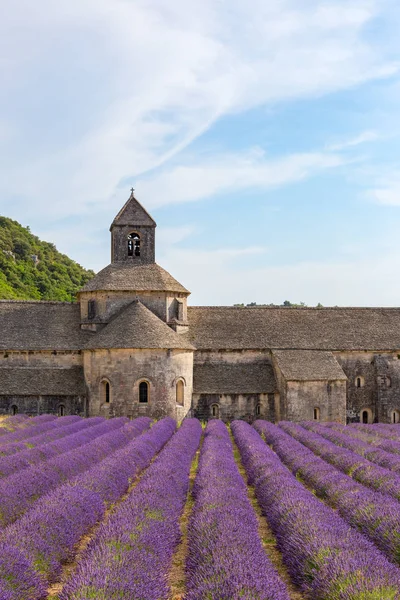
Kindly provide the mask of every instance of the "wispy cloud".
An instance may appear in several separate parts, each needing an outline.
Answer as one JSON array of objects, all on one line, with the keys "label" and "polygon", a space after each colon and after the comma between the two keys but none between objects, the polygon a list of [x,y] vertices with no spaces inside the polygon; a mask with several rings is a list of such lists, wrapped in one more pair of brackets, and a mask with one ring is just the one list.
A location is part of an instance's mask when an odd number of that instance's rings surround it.
[{"label": "wispy cloud", "polygon": [[327,150],[332,152],[336,152],[344,150],[370,142],[376,141],[381,139],[381,135],[375,131],[365,131],[352,138],[335,143],[327,146]]},{"label": "wispy cloud", "polygon": [[0,25],[0,37],[5,59],[0,65],[2,84],[9,108],[7,117],[16,129],[14,143],[1,148],[0,189],[4,198],[18,192],[28,211],[47,211],[59,216],[84,213],[102,199],[112,198],[120,181],[138,176],[162,164],[180,152],[224,114],[233,114],[281,100],[317,96],[395,73],[397,66],[364,36],[364,27],[379,15],[381,4],[378,0],[334,1],[323,6],[316,0],[278,0],[274,2],[235,0],[228,5],[211,1],[179,0],[167,6],[163,0],[70,0],[68,4],[42,0],[34,4],[26,0],[17,0],[9,5]]}]

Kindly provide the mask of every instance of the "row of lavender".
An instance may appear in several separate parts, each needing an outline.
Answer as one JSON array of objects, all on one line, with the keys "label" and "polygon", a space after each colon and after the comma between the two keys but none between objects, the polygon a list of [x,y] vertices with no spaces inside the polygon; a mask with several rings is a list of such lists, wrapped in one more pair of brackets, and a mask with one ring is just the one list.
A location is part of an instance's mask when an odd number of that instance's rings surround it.
[{"label": "row of lavender", "polygon": [[107,522],[102,525],[91,542],[79,567],[60,595],[60,600],[86,600],[90,598],[106,599],[110,598],[131,598],[151,600],[168,600],[170,592],[168,578],[174,552],[180,540],[179,520],[188,494],[190,467],[199,444],[202,430],[199,421],[192,419],[187,419],[165,448],[160,454],[128,496],[119,506]]},{"label": "row of lavender", "polygon": [[211,421],[206,428],[199,466],[193,491],[195,501],[189,525],[189,553],[187,563],[187,589],[186,600],[199,600],[207,598],[223,599],[250,598],[260,600],[289,600],[288,591],[269,560],[263,548],[259,534],[257,517],[248,497],[246,485],[236,464],[231,440],[226,426],[220,421]]},{"label": "row of lavender", "polygon": [[400,570],[382,554],[376,546],[348,524],[331,508],[320,501],[286,468],[277,455],[262,439],[255,429],[243,422],[233,422],[232,429],[237,443],[251,484],[255,486],[258,501],[277,539],[279,549],[294,581],[302,588],[309,597],[318,600],[392,599],[400,599]]},{"label": "row of lavender", "polygon": [[138,473],[149,465],[152,459],[174,433],[176,425],[172,419],[164,419],[148,430],[150,419],[140,418],[130,423],[131,439],[117,451],[113,451],[110,456],[90,466],[90,461],[85,472],[46,495],[36,503],[34,507],[15,523],[6,528],[0,535],[0,598],[10,600],[41,600],[47,597],[47,589],[49,584],[60,576],[63,563],[74,556],[74,549],[81,538],[94,526],[103,519],[106,509],[124,494]]},{"label": "row of lavender", "polygon": [[281,423],[279,427],[264,421],[257,421],[255,425],[256,430],[261,434],[283,462],[297,478],[299,478],[338,511],[344,520],[360,531],[370,539],[394,562],[398,562],[400,555],[400,540],[398,534],[398,525],[400,521],[400,505],[398,501],[377,491],[367,488],[323,460],[306,447],[310,441],[317,446],[320,440],[318,435],[306,430],[294,423]]},{"label": "row of lavender", "polygon": [[[57,487],[96,464],[112,452],[120,448],[130,441],[136,432],[130,428],[134,426],[126,418],[116,418],[77,433],[67,438],[67,449],[72,448],[62,454],[55,456],[36,465],[26,468],[0,480],[0,525],[4,527],[21,517],[25,512],[31,508],[37,500]],[[148,425],[151,419],[146,419]]]}]

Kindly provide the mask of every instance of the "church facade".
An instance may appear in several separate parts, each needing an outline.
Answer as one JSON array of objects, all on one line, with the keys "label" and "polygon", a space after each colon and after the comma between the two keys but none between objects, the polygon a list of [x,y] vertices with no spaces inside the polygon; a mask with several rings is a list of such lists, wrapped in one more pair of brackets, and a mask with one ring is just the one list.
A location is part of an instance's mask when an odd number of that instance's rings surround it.
[{"label": "church facade", "polygon": [[46,413],[136,417],[142,415],[158,418],[168,415],[180,420],[189,415],[206,420],[213,418],[231,419],[312,420],[347,422],[400,422],[400,308],[368,308],[188,307],[189,291],[154,261],[156,223],[132,194],[111,225],[111,263],[94,277],[80,292],[76,303],[13,301],[0,301],[0,414],[26,413],[32,415]]}]

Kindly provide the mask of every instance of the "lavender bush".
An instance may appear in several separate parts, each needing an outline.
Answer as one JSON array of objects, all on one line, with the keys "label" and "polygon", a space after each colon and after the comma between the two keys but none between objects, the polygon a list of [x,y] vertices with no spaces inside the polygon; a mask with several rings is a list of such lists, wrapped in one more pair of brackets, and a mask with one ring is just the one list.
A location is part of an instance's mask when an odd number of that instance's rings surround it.
[{"label": "lavender bush", "polygon": [[276,536],[279,548],[294,580],[314,600],[376,600],[385,599],[398,600],[400,596],[400,571],[367,539],[348,525],[344,520],[329,507],[324,505],[295,478],[253,428],[244,422],[236,421],[231,425],[251,484],[255,486],[258,501]]},{"label": "lavender bush", "polygon": [[[322,436],[309,429],[310,435],[305,437],[301,441],[315,453],[334,466],[345,473],[351,475],[354,479],[367,486],[400,500],[400,476],[387,469],[372,463],[368,460],[356,453],[345,448],[336,445]],[[291,423],[282,422],[278,425],[285,430]]]},{"label": "lavender bush", "polygon": [[185,502],[189,487],[189,477],[190,467],[201,437],[201,425],[196,419],[186,419],[179,430],[163,450],[128,497],[118,508],[106,524],[102,525],[89,547],[84,559],[60,596],[60,600],[86,600],[91,597],[100,600],[115,598],[155,600],[167,600],[169,596],[167,577],[172,561],[173,553],[180,539],[179,521]]},{"label": "lavender bush", "polygon": [[23,441],[19,442],[11,442],[7,444],[1,449],[0,458],[0,464],[8,464],[8,457],[26,451],[34,449],[71,434],[99,424],[105,421],[105,419],[100,417],[92,417],[94,418],[82,419],[69,425],[61,426],[45,432]]},{"label": "lavender bush", "polygon": [[12,442],[18,442],[43,433],[47,431],[73,423],[82,419],[77,416],[56,417],[48,419],[42,417],[36,417],[31,421],[31,425],[26,427],[20,428],[17,431],[1,436],[0,441],[0,456],[6,445]]},{"label": "lavender bush", "polygon": [[338,431],[313,422],[304,422],[303,426],[317,433],[337,445],[348,449],[356,453],[370,461],[382,467],[400,474],[400,457],[396,456],[382,449],[362,440]]},{"label": "lavender bush", "polygon": [[358,529],[370,539],[394,562],[400,562],[400,539],[398,533],[398,523],[400,523],[400,504],[392,498],[367,488],[357,482],[320,458],[294,438],[301,439],[312,434],[294,423],[287,425],[285,431],[266,421],[257,421],[254,425],[255,429],[261,434],[292,473],[314,489],[321,498],[326,498],[333,507],[337,508],[342,517],[351,525]]},{"label": "lavender bush", "polygon": [[220,421],[214,420],[207,425],[204,442],[201,453],[198,472],[193,490],[195,501],[189,525],[189,554],[187,564],[187,593],[184,600],[204,600],[208,598],[238,600],[247,598],[254,600],[289,600],[289,596],[285,585],[278,575],[263,549],[258,532],[258,522],[253,508],[247,496],[247,487],[235,463],[231,440],[226,426]]},{"label": "lavender bush", "polygon": [[[130,482],[140,471],[148,466],[155,455],[174,433],[177,424],[171,419],[167,418],[159,422],[150,429],[128,444],[127,448],[116,452],[102,462],[108,464],[108,470],[104,469],[101,462],[91,470],[91,477],[85,480],[78,478],[69,484],[64,485],[40,500],[33,509],[16,523],[8,527],[0,538],[0,553],[6,563],[8,557],[18,556],[23,558],[23,565],[19,569],[19,578],[13,581],[13,585],[8,585],[9,571],[0,567],[0,584],[6,587],[11,595],[11,600],[40,600],[47,595],[43,592],[51,581],[60,576],[62,564],[74,556],[74,549],[81,538],[103,517],[109,502],[105,501],[109,496],[108,477],[119,471],[122,461],[127,460],[124,464],[125,476],[120,478],[119,494],[126,492]],[[150,420],[144,417],[134,421],[131,429],[136,431],[138,436],[148,425]],[[18,580],[36,583],[36,588],[27,595]],[[112,501],[118,499],[114,494]]]},{"label": "lavender bush", "polygon": [[[77,434],[75,436],[84,435],[86,442],[83,450],[78,447],[43,463],[23,470],[0,480],[0,525],[4,526],[13,522],[24,514],[38,499],[58,486],[91,467],[117,449],[128,443],[137,434],[128,427],[122,427],[130,421],[124,418],[116,418]],[[88,437],[92,436],[92,441],[88,441]],[[99,430],[103,432],[99,436]]]}]

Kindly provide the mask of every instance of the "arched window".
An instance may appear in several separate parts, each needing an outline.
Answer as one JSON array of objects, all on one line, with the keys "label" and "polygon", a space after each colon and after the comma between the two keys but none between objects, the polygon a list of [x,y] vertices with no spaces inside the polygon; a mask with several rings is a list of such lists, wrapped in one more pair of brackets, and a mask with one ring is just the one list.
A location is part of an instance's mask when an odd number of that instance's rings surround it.
[{"label": "arched window", "polygon": [[397,410],[393,410],[391,414],[391,423],[396,424],[398,424],[400,421],[400,412]]},{"label": "arched window", "polygon": [[256,409],[256,416],[260,416],[261,414],[261,404],[257,404]]},{"label": "arched window", "polygon": [[149,384],[146,382],[142,381],[139,385],[139,403],[148,403],[149,395]]},{"label": "arched window", "polygon": [[184,405],[184,383],[182,380],[178,380],[176,384],[176,403],[182,406]]},{"label": "arched window", "polygon": [[218,404],[215,404],[211,405],[211,416],[214,418],[218,419],[219,417],[219,406]]},{"label": "arched window", "polygon": [[136,233],[132,233],[128,235],[128,256],[131,257],[140,257],[140,236]]},{"label": "arched window", "polygon": [[17,415],[18,413],[18,407],[16,405],[12,405],[11,407],[11,411],[12,415]]},{"label": "arched window", "polygon": [[58,416],[62,417],[65,416],[65,407],[62,403],[60,406],[59,404],[58,411]]},{"label": "arched window", "polygon": [[364,378],[360,376],[357,376],[355,382],[356,388],[360,388],[364,387]]},{"label": "arched window", "polygon": [[317,407],[315,407],[313,412],[314,414],[314,420],[315,420],[319,421],[320,419],[320,409]]},{"label": "arched window", "polygon": [[89,300],[88,303],[88,319],[91,320],[95,318],[96,314],[96,301],[94,300]]},{"label": "arched window", "polygon": [[101,401],[104,405],[105,402],[107,404],[111,402],[111,386],[109,381],[107,380],[102,380],[101,385]]}]

